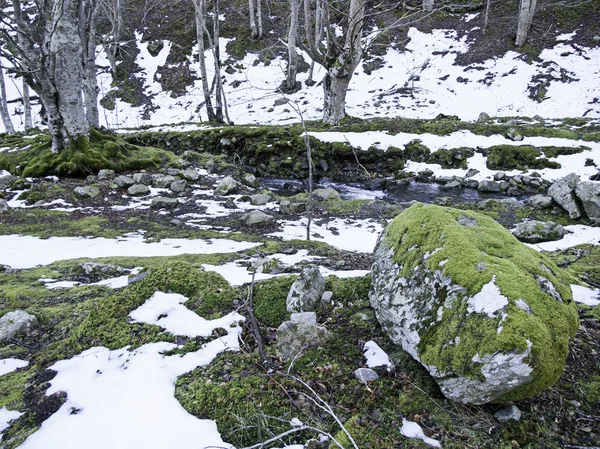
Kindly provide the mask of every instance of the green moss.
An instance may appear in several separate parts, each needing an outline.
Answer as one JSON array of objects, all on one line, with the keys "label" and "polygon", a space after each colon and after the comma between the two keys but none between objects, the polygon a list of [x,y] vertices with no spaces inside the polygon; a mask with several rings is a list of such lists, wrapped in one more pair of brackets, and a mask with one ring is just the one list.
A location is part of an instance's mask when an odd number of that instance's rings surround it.
[{"label": "green moss", "polygon": [[593,376],[592,378],[582,384],[582,388],[584,397],[587,402],[591,403],[600,403],[600,376]]},{"label": "green moss", "polygon": [[254,294],[253,298],[254,306],[254,312],[261,325],[269,327],[278,327],[282,322],[287,320],[289,316],[286,307],[286,300],[290,287],[298,276],[285,276],[257,283],[254,287]]},{"label": "green moss", "polygon": [[[417,204],[400,214],[386,230],[386,241],[394,247],[396,261],[401,267],[400,276],[407,277],[424,262],[432,271],[440,270],[454,282],[466,289],[465,298],[478,293],[484,285],[494,280],[501,292],[509,301],[507,318],[502,321],[502,332],[497,333],[501,318],[488,318],[482,314],[468,313],[466,301],[456,301],[443,309],[443,326],[431,322],[420,337],[419,354],[424,362],[461,375],[474,376],[476,372],[465,372],[465,368],[475,355],[493,354],[497,351],[527,350],[527,340],[533,342],[530,365],[535,369],[535,380],[499,400],[514,400],[528,396],[553,384],[562,373],[569,340],[575,333],[578,327],[577,309],[572,299],[569,285],[575,278],[561,270],[547,257],[522,244],[500,225],[491,219],[477,213],[447,208]],[[561,304],[540,291],[535,275],[549,279],[564,300]],[[514,304],[518,299],[524,299],[534,313],[528,314]],[[458,221],[463,216],[477,226],[462,226]],[[457,335],[461,336],[460,342],[454,346],[448,344]],[[423,262],[425,252],[431,254],[428,260]],[[547,327],[552,322],[552,331]],[[551,272],[544,270],[546,266]]]},{"label": "green moss", "polygon": [[19,370],[0,376],[0,408],[6,407],[10,410],[23,410],[24,405],[23,400],[23,394],[28,380],[31,374],[32,374],[30,370]]},{"label": "green moss", "polygon": [[560,164],[540,157],[541,153],[537,148],[529,145],[514,146],[512,145],[498,145],[482,150],[487,157],[486,165],[489,169],[498,170],[527,169],[560,168]]}]

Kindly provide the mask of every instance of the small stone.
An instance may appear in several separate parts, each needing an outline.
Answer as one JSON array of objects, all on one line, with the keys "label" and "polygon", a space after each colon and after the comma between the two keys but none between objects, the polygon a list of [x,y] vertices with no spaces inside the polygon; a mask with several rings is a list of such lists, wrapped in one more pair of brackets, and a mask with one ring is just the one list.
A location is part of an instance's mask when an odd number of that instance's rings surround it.
[{"label": "small stone", "polygon": [[170,187],[171,183],[177,180],[178,179],[171,175],[162,175],[158,174],[160,175],[153,175],[152,185],[157,188],[165,188],[165,189]]},{"label": "small stone", "polygon": [[193,182],[197,181],[200,177],[200,175],[196,169],[192,168],[189,168],[181,172],[181,176],[185,179],[189,181]]},{"label": "small stone", "polygon": [[110,169],[103,169],[98,172],[97,178],[99,181],[108,180],[113,180],[115,177],[115,171]]},{"label": "small stone", "polygon": [[506,175],[505,172],[498,172],[494,174],[494,180],[496,181],[500,181],[504,179]]},{"label": "small stone", "polygon": [[276,336],[275,352],[284,362],[288,362],[297,358],[310,347],[317,347],[323,345],[332,338],[332,334],[325,327],[299,322],[286,321],[280,325],[277,331]]},{"label": "small stone", "polygon": [[254,194],[256,195],[251,195],[251,203],[256,206],[264,205],[268,203],[271,199],[271,196],[267,194]]},{"label": "small stone", "polygon": [[518,130],[514,128],[510,128],[507,132],[506,137],[511,140],[514,141],[521,141],[524,139],[522,135],[520,134],[519,134]]},{"label": "small stone", "polygon": [[146,185],[142,184],[135,184],[128,188],[128,194],[132,196],[142,196],[147,195],[150,193],[150,189]]},{"label": "small stone", "polygon": [[324,304],[331,304],[333,297],[333,292],[331,291],[324,291],[321,297],[321,302]]},{"label": "small stone", "polygon": [[242,216],[242,219],[247,226],[252,226],[265,225],[271,223],[273,220],[273,216],[267,214],[263,212],[258,210],[254,210]]},{"label": "small stone", "polygon": [[114,182],[119,188],[126,189],[130,187],[135,184],[135,182],[131,177],[123,175],[121,175],[114,179]]},{"label": "small stone", "polygon": [[509,405],[511,406],[504,407],[496,412],[494,416],[498,421],[503,422],[507,422],[511,420],[519,421],[521,417],[521,411],[514,405]]},{"label": "small stone", "polygon": [[376,380],[379,378],[378,374],[373,370],[369,368],[359,368],[354,371],[354,375],[356,379],[358,379],[361,383],[366,384],[369,382]]},{"label": "small stone", "polygon": [[215,195],[226,195],[231,194],[236,192],[239,186],[238,182],[230,176],[226,176],[226,177],[220,180],[217,184],[215,191]]},{"label": "small stone", "polygon": [[[17,177],[10,174],[5,174],[4,176],[0,176],[0,190],[5,190],[11,187],[14,182],[18,179]],[[2,173],[1,169],[0,173]],[[3,172],[6,173],[8,172]]]},{"label": "small stone", "polygon": [[316,313],[314,312],[300,312],[296,313],[292,313],[291,316],[290,320],[295,323],[303,323],[307,324],[316,325],[317,324],[317,320]]},{"label": "small stone", "polygon": [[292,202],[288,200],[283,200],[280,204],[280,213],[285,214],[299,214],[305,212],[307,207],[306,203],[296,202]]},{"label": "small stone", "polygon": [[477,122],[483,122],[489,120],[490,118],[489,114],[485,112],[481,112],[478,117]]},{"label": "small stone", "polygon": [[99,188],[94,186],[84,186],[82,187],[80,186],[75,188],[73,192],[78,197],[82,199],[92,198],[92,199],[100,195],[100,193],[101,193]]},{"label": "small stone", "polygon": [[179,205],[179,201],[177,198],[161,197],[154,197],[151,202],[151,209],[175,209]]},{"label": "small stone", "polygon": [[0,199],[0,212],[5,212],[9,210],[10,208],[7,201],[3,199]]},{"label": "small stone", "polygon": [[303,270],[300,275],[292,285],[289,291],[286,302],[288,312],[298,312],[311,311],[315,310],[319,303],[325,290],[325,281],[318,268],[314,265],[310,265]]},{"label": "small stone", "polygon": [[470,178],[474,176],[479,173],[480,173],[480,171],[472,168],[468,170],[465,175],[465,178]]},{"label": "small stone", "polygon": [[170,190],[176,193],[180,193],[184,191],[187,186],[187,181],[183,180],[174,180],[170,185]]},{"label": "small stone", "polygon": [[142,184],[148,186],[152,185],[153,179],[152,175],[151,175],[147,173],[135,173],[133,176],[133,180],[134,180],[136,184]]},{"label": "small stone", "polygon": [[315,189],[313,192],[313,197],[317,199],[318,200],[324,201],[330,199],[340,199],[340,195],[335,189],[331,188],[326,188],[322,189]]},{"label": "small stone", "polygon": [[170,167],[165,170],[166,175],[167,175],[175,177],[180,175],[181,172],[182,171],[176,168]]},{"label": "small stone", "polygon": [[280,106],[288,103],[289,100],[286,98],[279,98],[275,100],[273,104],[275,106]]},{"label": "small stone", "polygon": [[247,185],[251,187],[256,187],[258,186],[258,182],[256,177],[252,174],[248,173],[244,175],[243,182]]}]

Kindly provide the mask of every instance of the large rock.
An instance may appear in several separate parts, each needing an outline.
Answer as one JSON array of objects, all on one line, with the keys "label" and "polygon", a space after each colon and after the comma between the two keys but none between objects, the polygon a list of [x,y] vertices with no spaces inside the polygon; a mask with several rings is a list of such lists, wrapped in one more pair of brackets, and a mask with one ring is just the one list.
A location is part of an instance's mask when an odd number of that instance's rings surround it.
[{"label": "large rock", "polygon": [[578,329],[577,309],[572,299],[568,276],[546,257],[521,243],[508,231],[493,220],[477,213],[430,205],[416,204],[403,212],[388,225],[380,237],[375,249],[370,300],[380,323],[394,342],[399,344],[428,370],[448,398],[464,403],[477,404],[512,401],[529,397],[552,385],[562,374],[570,340]]},{"label": "large rock", "polygon": [[181,172],[181,176],[188,181],[193,182],[199,180],[200,176],[199,172],[195,169],[193,168],[189,168]]},{"label": "large rock", "polygon": [[569,213],[570,218],[574,219],[581,217],[582,213],[575,194],[576,187],[579,182],[579,177],[574,172],[553,183],[549,188],[547,194],[553,198],[553,200]]},{"label": "large rock", "polygon": [[175,209],[179,205],[179,201],[177,198],[161,197],[154,197],[151,202],[151,209]]},{"label": "large rock", "polygon": [[99,196],[101,192],[99,188],[94,186],[78,186],[73,191],[76,196],[82,199],[93,198]]},{"label": "large rock", "polygon": [[288,293],[286,304],[288,312],[301,312],[314,311],[321,301],[321,298],[325,290],[325,281],[317,266],[311,265],[303,270],[298,278],[292,285]]},{"label": "large rock", "polygon": [[14,176],[7,172],[4,172],[0,171],[0,190],[5,190],[11,187],[14,182],[18,179],[16,176]]},{"label": "large rock", "polygon": [[23,310],[15,310],[15,311],[7,313],[0,318],[0,342],[14,337],[20,335],[26,334],[39,323],[36,316],[29,314]]},{"label": "large rock", "polygon": [[523,222],[516,225],[512,232],[519,240],[528,243],[536,243],[559,240],[569,232],[561,225],[551,221],[545,222],[533,220],[527,222]]},{"label": "large rock", "polygon": [[127,189],[129,195],[134,196],[142,196],[150,194],[150,190],[148,186],[143,184],[134,184]]},{"label": "large rock", "polygon": [[178,179],[171,175],[167,175],[155,174],[157,175],[153,175],[152,181],[152,185],[157,188],[169,188],[172,182],[177,180],[175,179]]},{"label": "large rock", "polygon": [[3,199],[0,199],[0,212],[5,212],[9,210],[10,208],[10,207],[7,201]]},{"label": "large rock", "polygon": [[114,179],[116,175],[114,170],[110,169],[101,169],[98,173],[97,177],[99,181],[113,180]]},{"label": "large rock", "polygon": [[335,200],[340,199],[340,194],[335,189],[331,188],[321,188],[319,189],[315,189],[313,192],[313,196],[318,200],[324,201],[329,199],[333,199]]},{"label": "large rock", "polygon": [[585,212],[592,221],[600,222],[600,182],[581,182],[576,185],[575,194],[583,206]]},{"label": "large rock", "polygon": [[239,183],[234,179],[230,176],[226,176],[226,177],[220,180],[217,184],[215,191],[215,195],[227,195],[233,193],[237,191],[239,187]]},{"label": "large rock", "polygon": [[527,202],[531,206],[538,209],[546,209],[552,207],[554,201],[552,197],[540,194],[538,194],[530,197]]},{"label": "large rock", "polygon": [[119,187],[123,189],[127,189],[136,183],[135,182],[130,176],[121,175],[114,179],[114,183]]},{"label": "large rock", "polygon": [[258,210],[254,210],[250,212],[242,215],[241,220],[248,226],[261,226],[269,224],[273,222],[273,216],[270,215]]},{"label": "large rock", "polygon": [[268,194],[264,194],[260,194],[251,195],[250,197],[251,199],[251,203],[256,206],[259,206],[267,204],[273,198]]}]

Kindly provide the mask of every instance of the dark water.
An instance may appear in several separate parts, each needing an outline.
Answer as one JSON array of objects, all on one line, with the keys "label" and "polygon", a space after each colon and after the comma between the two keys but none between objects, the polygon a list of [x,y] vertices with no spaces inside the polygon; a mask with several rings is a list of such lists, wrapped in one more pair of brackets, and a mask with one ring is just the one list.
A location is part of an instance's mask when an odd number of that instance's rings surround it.
[{"label": "dark water", "polygon": [[[437,198],[450,197],[455,202],[470,202],[475,203],[489,198],[496,199],[505,199],[506,195],[495,193],[484,193],[468,188],[456,188],[448,190],[440,189],[440,185],[433,183],[412,182],[405,185],[395,185],[385,190],[371,190],[368,185],[359,183],[345,183],[330,182],[323,184],[315,184],[314,188],[331,187],[338,191],[343,199],[380,199],[391,203],[417,201],[427,203],[433,203]],[[263,178],[264,185],[282,196],[291,196],[303,191],[307,188],[301,181],[295,180],[275,178]],[[526,196],[515,197],[521,201],[526,200]]]}]

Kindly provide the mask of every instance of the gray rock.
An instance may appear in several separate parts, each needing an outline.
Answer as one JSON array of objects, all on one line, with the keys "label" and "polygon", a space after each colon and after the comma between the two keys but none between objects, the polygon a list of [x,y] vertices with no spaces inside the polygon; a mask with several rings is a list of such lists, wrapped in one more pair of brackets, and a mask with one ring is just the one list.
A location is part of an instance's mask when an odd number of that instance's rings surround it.
[{"label": "gray rock", "polygon": [[0,342],[14,337],[20,335],[24,335],[28,333],[30,329],[34,328],[38,325],[38,321],[37,317],[19,309],[12,312],[8,312],[0,318]]},{"label": "gray rock", "polygon": [[215,191],[215,195],[226,195],[234,193],[239,189],[239,183],[230,176],[226,176],[226,177],[220,180],[217,184]]},{"label": "gray rock", "polygon": [[123,175],[122,175],[120,176],[119,176],[114,179],[114,183],[120,188],[125,189],[127,189],[136,183],[135,182],[131,177]]},{"label": "gray rock", "polygon": [[188,181],[194,182],[200,179],[200,175],[197,170],[192,168],[189,168],[181,172],[181,176]]},{"label": "gray rock", "polygon": [[153,175],[152,184],[154,187],[158,188],[162,188],[166,189],[169,188],[172,182],[176,181],[176,179],[178,179],[171,175],[163,175],[157,174],[159,175]]},{"label": "gray rock", "polygon": [[449,190],[458,188],[462,187],[462,184],[460,182],[456,181],[452,181],[440,186],[440,190]]},{"label": "gray rock", "polygon": [[366,384],[379,378],[379,375],[373,370],[369,368],[359,368],[354,371],[354,377],[360,381],[361,383]]},{"label": "gray rock", "polygon": [[10,174],[7,175],[1,176],[0,177],[0,190],[5,190],[11,187],[14,182],[18,179],[17,177]]},{"label": "gray rock", "polygon": [[153,177],[151,174],[145,173],[135,173],[132,178],[136,184],[142,184],[148,186],[152,185],[153,183]]},{"label": "gray rock", "polygon": [[251,187],[256,187],[258,186],[258,182],[256,177],[252,174],[248,173],[246,175],[245,173],[243,180],[244,184],[245,184]]},{"label": "gray rock", "polygon": [[521,411],[514,405],[510,405],[499,410],[493,415],[498,421],[503,423],[512,420],[519,421],[521,418]]},{"label": "gray rock", "polygon": [[271,200],[271,196],[267,194],[256,194],[250,196],[252,204],[258,206],[267,204]]},{"label": "gray rock", "polygon": [[578,183],[575,189],[575,194],[583,206],[584,211],[591,220],[597,223],[600,223],[600,182],[587,181]]},{"label": "gray rock", "polygon": [[516,225],[512,232],[519,240],[528,243],[536,243],[559,240],[569,232],[561,225],[551,221],[545,222],[532,220],[532,221],[523,222]]},{"label": "gray rock", "polygon": [[142,196],[147,195],[151,192],[150,191],[149,187],[143,184],[135,184],[128,188],[128,194],[132,196]]},{"label": "gray rock", "polygon": [[321,297],[321,302],[324,304],[331,304],[331,303],[333,299],[333,292],[331,291],[324,291]]},{"label": "gray rock", "polygon": [[317,323],[317,317],[315,312],[299,312],[297,313],[292,313],[290,319],[291,322],[298,323],[303,323],[312,325],[316,325]]},{"label": "gray rock", "polygon": [[283,200],[280,204],[280,212],[283,214],[299,214],[305,212],[308,204],[301,202],[292,202],[288,200]]},{"label": "gray rock", "polygon": [[154,197],[151,202],[151,209],[175,209],[179,205],[179,201],[177,198],[161,197]]},{"label": "gray rock", "polygon": [[286,321],[280,325],[277,331],[276,336],[275,353],[285,362],[291,361],[297,358],[310,347],[324,346],[333,336],[325,327],[316,325],[299,322]]},{"label": "gray rock", "polygon": [[274,101],[273,106],[279,106],[287,104],[289,100],[286,98],[279,98]]},{"label": "gray rock", "polygon": [[489,120],[490,118],[489,114],[488,114],[485,112],[481,112],[478,117],[477,122],[483,122]]},{"label": "gray rock", "polygon": [[492,193],[500,192],[500,185],[498,182],[489,180],[483,180],[479,182],[477,189],[477,190],[481,192],[494,192]]},{"label": "gray rock", "polygon": [[465,178],[470,178],[476,175],[477,174],[481,171],[471,168],[468,170],[467,171],[465,175]]},{"label": "gray rock", "polygon": [[340,199],[340,195],[335,189],[331,188],[323,188],[321,189],[317,189],[313,190],[313,197],[317,199],[322,201],[330,199]]},{"label": "gray rock", "polygon": [[[380,237],[374,251],[370,302],[383,329],[391,339],[425,367],[448,399],[469,404],[499,403],[527,398],[552,385],[561,376],[570,340],[578,330],[578,312],[568,287],[568,276],[537,252],[521,243],[504,228],[489,217],[477,213],[430,205],[417,204],[399,214],[386,228]],[[543,276],[554,288],[561,300],[557,300],[540,282],[542,262],[549,270]],[[530,314],[524,313],[517,300],[530,309]]]},{"label": "gray rock", "polygon": [[94,186],[80,186],[75,188],[73,192],[78,198],[85,199],[90,198],[94,198],[100,195],[100,193],[101,193],[99,188]]},{"label": "gray rock", "polygon": [[536,194],[538,195],[534,195],[528,199],[528,204],[533,207],[539,209],[546,209],[552,207],[554,203],[552,197],[540,194]]},{"label": "gray rock", "polygon": [[273,220],[273,216],[270,215],[258,210],[255,210],[248,213],[242,215],[241,220],[248,226],[260,226],[270,224]]},{"label": "gray rock", "polygon": [[114,170],[110,169],[103,169],[98,172],[97,179],[100,181],[111,180],[115,179],[116,174]]},{"label": "gray rock", "polygon": [[179,176],[181,174],[181,170],[176,168],[170,167],[165,170],[166,175],[172,176],[175,177]]},{"label": "gray rock", "polygon": [[176,180],[170,183],[170,190],[176,193],[180,193],[185,191],[185,189],[187,186],[187,181],[183,180]]},{"label": "gray rock", "polygon": [[581,218],[582,212],[577,200],[575,193],[576,188],[580,178],[574,172],[565,177],[553,183],[548,190],[548,195],[552,197],[557,204],[558,204],[569,213],[570,218]]},{"label": "gray rock", "polygon": [[288,312],[297,312],[312,311],[316,309],[320,302],[325,289],[325,281],[317,266],[310,265],[303,270],[298,278],[292,285],[288,293],[286,303]]},{"label": "gray rock", "polygon": [[511,140],[514,141],[521,141],[524,139],[522,135],[518,132],[518,130],[514,128],[510,128],[507,132],[506,137]]},{"label": "gray rock", "polygon": [[79,264],[85,274],[94,276],[107,277],[115,276],[125,274],[130,272],[130,270],[118,266],[112,265],[93,262],[86,262]]},{"label": "gray rock", "polygon": [[500,181],[504,179],[506,175],[505,172],[496,172],[494,175],[494,180],[496,181]]},{"label": "gray rock", "polygon": [[5,212],[9,210],[10,208],[10,207],[7,201],[3,199],[0,199],[0,212]]}]

